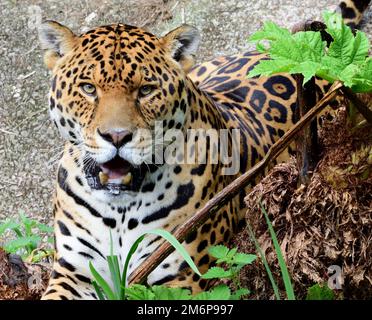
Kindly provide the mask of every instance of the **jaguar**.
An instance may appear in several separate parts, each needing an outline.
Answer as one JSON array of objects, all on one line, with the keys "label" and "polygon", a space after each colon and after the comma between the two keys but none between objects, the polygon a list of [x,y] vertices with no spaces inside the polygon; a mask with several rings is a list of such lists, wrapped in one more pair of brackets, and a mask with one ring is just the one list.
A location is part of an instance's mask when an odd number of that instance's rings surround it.
[{"label": "jaguar", "polygon": [[[98,299],[93,287],[89,261],[109,283],[110,279],[106,258],[112,250],[123,264],[134,241],[148,231],[159,228],[173,232],[217,193],[264,157],[270,148],[296,121],[296,81],[292,76],[285,74],[248,79],[247,74],[260,60],[268,58],[262,53],[252,52],[215,58],[195,66],[195,58],[200,39],[198,29],[184,24],[160,38],[140,28],[120,23],[98,27],[81,35],[75,35],[69,28],[54,21],[44,21],[39,28],[39,37],[44,53],[45,66],[51,71],[51,85],[48,99],[50,116],[64,140],[64,150],[58,166],[53,208],[56,252],[49,284],[42,298],[46,300]],[[178,130],[186,143],[191,139],[187,132],[197,131],[194,142],[180,150],[188,155],[201,154],[203,150],[209,151],[216,146],[205,132],[226,130],[228,138],[225,147],[229,155],[233,150],[234,142],[238,146],[237,169],[230,174],[225,173],[231,163],[200,161],[190,163],[181,161],[157,163],[149,153],[154,148],[151,137],[159,123],[164,130]],[[202,273],[215,263],[208,254],[209,246],[227,243],[238,228],[244,213],[243,199],[247,190],[243,190],[184,240],[183,244]],[[205,290],[210,284],[190,270],[186,262],[177,252],[172,252],[147,278],[147,284],[189,288],[194,292]],[[343,16],[351,26],[357,27],[370,0],[343,0],[339,7]],[[162,241],[160,237],[147,235],[130,261],[129,274],[153,253]],[[161,154],[173,143],[161,141],[157,147]],[[235,138],[232,129],[237,129],[240,134]],[[142,132],[150,132],[150,138]]]}]

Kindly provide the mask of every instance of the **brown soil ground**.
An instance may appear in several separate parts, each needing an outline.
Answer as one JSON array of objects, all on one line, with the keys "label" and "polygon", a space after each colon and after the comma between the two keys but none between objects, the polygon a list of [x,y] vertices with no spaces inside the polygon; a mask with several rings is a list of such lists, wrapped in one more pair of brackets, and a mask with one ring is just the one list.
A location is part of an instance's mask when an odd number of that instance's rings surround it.
[{"label": "brown soil ground", "polygon": [[48,266],[41,264],[27,264],[23,262],[20,256],[8,254],[0,248],[0,300],[36,300],[40,299],[42,293],[45,289],[48,280],[49,270]]}]

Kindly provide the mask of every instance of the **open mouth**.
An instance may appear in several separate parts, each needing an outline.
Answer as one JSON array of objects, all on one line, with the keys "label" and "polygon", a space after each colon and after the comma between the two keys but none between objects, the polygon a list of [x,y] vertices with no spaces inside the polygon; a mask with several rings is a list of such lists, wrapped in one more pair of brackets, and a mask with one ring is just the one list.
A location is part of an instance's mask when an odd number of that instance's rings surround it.
[{"label": "open mouth", "polygon": [[106,190],[114,195],[118,195],[122,191],[138,191],[148,170],[148,166],[143,165],[136,167],[127,161],[117,155],[112,159],[105,163],[97,164],[94,166],[85,166],[84,169],[89,186],[95,190]]}]

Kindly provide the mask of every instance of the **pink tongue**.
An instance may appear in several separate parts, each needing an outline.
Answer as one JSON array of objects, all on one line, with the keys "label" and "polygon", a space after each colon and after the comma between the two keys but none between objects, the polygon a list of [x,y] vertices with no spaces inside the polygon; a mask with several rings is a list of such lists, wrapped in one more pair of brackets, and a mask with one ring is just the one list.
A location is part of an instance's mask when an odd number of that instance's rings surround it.
[{"label": "pink tongue", "polygon": [[122,177],[125,176],[128,171],[129,171],[128,168],[121,168],[109,169],[104,166],[100,167],[102,168],[103,173],[107,174],[109,180],[110,179],[117,179]]}]

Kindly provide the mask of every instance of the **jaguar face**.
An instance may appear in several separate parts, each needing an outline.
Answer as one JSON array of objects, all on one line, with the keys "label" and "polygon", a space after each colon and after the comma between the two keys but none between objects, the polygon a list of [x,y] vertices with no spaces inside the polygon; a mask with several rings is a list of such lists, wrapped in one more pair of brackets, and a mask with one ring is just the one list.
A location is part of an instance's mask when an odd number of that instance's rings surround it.
[{"label": "jaguar face", "polygon": [[109,190],[113,195],[128,190],[134,191],[138,190],[151,162],[151,153],[153,140],[150,135],[142,133],[152,131],[156,121],[162,122],[167,130],[173,127],[182,128],[188,112],[186,82],[186,73],[193,64],[193,57],[199,41],[199,33],[193,28],[186,25],[178,28],[161,38],[139,28],[121,24],[99,27],[77,37],[70,29],[52,21],[42,24],[39,32],[41,43],[46,50],[44,62],[52,70],[53,78],[49,96],[50,116],[62,136],[80,149],[84,157],[85,171],[90,187],[99,190]]}]

